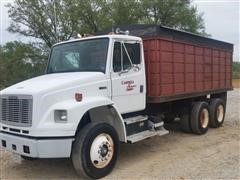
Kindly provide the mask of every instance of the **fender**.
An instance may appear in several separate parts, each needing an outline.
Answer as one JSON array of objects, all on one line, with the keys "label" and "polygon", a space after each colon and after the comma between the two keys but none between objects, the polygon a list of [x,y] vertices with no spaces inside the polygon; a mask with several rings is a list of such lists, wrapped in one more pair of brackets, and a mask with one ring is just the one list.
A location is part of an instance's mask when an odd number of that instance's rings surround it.
[{"label": "fender", "polygon": [[[81,120],[85,113],[89,112],[90,117],[92,122],[104,122],[108,123],[113,126],[116,130],[119,136],[120,141],[126,142],[126,131],[123,119],[121,115],[117,109],[114,105],[114,102],[112,101],[108,98],[104,97],[98,97],[100,96],[96,97],[93,97],[87,98],[81,103],[78,104],[81,106],[78,106],[72,109],[71,114],[75,116],[75,117],[79,117],[79,120],[78,125],[81,121]],[[77,126],[75,126],[75,131],[77,130]],[[78,110],[81,109],[80,111]]]},{"label": "fender", "polygon": [[[54,136],[74,136],[77,130],[77,128],[81,120],[85,113],[90,112],[92,122],[93,121],[106,122],[110,124],[115,128],[118,133],[120,141],[126,142],[126,132],[124,122],[121,115],[117,109],[114,105],[114,102],[110,99],[106,97],[102,96],[96,96],[94,97],[85,97],[81,102],[77,102],[72,100],[63,101],[55,104],[48,108],[48,110],[37,124],[37,128],[35,130],[36,135],[41,133],[42,131],[46,132],[43,134],[50,136],[54,134]],[[68,121],[65,123],[58,123],[54,122],[54,110],[67,110],[68,116]],[[108,118],[111,117],[111,119]]]}]

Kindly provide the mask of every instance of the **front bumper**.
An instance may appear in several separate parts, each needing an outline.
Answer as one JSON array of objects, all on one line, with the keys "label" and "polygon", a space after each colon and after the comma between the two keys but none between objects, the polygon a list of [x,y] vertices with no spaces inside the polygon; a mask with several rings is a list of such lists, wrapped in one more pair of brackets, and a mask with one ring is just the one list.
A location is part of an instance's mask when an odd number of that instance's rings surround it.
[{"label": "front bumper", "polygon": [[30,157],[37,158],[61,158],[70,157],[71,153],[72,143],[74,139],[75,138],[38,138],[40,139],[33,137],[23,137],[16,135],[9,134],[2,132],[0,132],[0,147],[3,147],[2,148],[18,154]]}]

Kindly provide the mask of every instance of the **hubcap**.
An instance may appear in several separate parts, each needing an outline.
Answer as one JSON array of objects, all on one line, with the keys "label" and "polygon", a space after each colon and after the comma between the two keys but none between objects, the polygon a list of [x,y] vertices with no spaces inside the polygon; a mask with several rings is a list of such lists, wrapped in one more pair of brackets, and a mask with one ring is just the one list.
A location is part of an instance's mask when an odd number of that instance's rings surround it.
[{"label": "hubcap", "polygon": [[201,113],[200,120],[202,127],[205,128],[208,126],[209,120],[209,113],[207,109],[205,108],[204,108]]},{"label": "hubcap", "polygon": [[217,118],[218,122],[222,123],[221,122],[223,121],[224,113],[224,109],[223,105],[219,105],[217,108]]},{"label": "hubcap", "polygon": [[114,144],[112,139],[110,135],[103,133],[99,135],[98,135],[94,140],[91,146],[90,151],[90,158],[92,162],[93,165],[97,168],[103,168],[107,166],[110,162],[113,156],[114,150]]}]

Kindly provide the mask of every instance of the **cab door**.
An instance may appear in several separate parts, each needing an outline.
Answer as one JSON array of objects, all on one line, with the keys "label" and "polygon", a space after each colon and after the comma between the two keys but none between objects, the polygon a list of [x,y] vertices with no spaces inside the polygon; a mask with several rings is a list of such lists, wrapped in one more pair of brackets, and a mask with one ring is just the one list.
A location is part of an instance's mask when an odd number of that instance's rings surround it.
[{"label": "cab door", "polygon": [[122,114],[131,112],[138,111],[145,109],[146,99],[145,72],[142,49],[143,48],[141,43],[136,41],[114,41],[113,55],[112,60],[111,82],[112,90],[112,100],[116,106]]}]

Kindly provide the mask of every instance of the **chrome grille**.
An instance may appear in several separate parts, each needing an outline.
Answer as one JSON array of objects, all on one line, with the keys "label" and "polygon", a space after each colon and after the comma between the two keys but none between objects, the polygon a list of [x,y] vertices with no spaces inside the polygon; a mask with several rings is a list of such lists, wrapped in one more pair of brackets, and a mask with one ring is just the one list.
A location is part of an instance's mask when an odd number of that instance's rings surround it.
[{"label": "chrome grille", "polygon": [[28,127],[32,125],[32,109],[33,103],[32,96],[24,95],[2,95],[0,98],[0,121],[5,124],[16,126]]}]

